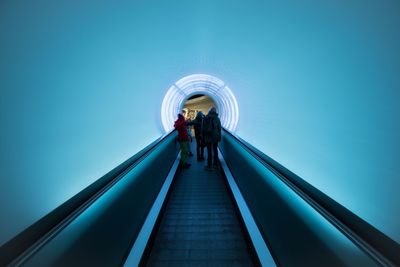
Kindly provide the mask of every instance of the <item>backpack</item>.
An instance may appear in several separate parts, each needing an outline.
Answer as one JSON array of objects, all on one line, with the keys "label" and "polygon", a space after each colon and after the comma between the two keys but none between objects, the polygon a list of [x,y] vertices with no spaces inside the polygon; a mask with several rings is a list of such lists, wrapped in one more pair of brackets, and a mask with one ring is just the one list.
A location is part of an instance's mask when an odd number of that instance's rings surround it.
[{"label": "backpack", "polygon": [[214,125],[212,117],[206,116],[203,120],[203,131],[204,135],[212,135],[212,133],[214,129]]}]

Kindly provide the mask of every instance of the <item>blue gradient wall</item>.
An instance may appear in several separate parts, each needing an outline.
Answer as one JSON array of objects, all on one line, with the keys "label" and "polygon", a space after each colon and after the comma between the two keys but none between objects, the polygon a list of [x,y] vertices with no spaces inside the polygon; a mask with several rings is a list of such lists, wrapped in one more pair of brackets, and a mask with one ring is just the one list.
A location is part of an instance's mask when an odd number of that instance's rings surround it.
[{"label": "blue gradient wall", "polygon": [[399,158],[400,143],[399,139],[400,61],[400,4],[395,1],[310,1],[283,3],[276,1],[123,1],[42,1],[3,1],[0,5],[0,160],[0,245],[162,134],[159,112],[164,94],[171,84],[183,76],[193,73],[207,73],[223,79],[236,95],[241,113],[238,129],[238,134],[399,242],[400,238],[400,212],[396,204],[400,203]]}]

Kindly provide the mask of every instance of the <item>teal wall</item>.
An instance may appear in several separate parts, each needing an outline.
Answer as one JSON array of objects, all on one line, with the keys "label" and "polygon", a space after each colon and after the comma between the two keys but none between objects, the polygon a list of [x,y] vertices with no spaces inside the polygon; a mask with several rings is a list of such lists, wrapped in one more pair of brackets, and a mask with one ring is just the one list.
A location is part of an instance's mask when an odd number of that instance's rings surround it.
[{"label": "teal wall", "polygon": [[400,243],[399,176],[400,125],[398,117],[400,113],[400,3],[394,0],[282,1],[236,1],[232,0],[186,1],[60,1],[40,0],[36,1],[4,0],[0,5],[0,215],[0,245],[161,135],[162,129],[159,114],[163,96],[171,84],[182,77],[194,73],[211,74],[225,81],[236,95],[241,113],[237,133],[242,137],[395,239]]}]

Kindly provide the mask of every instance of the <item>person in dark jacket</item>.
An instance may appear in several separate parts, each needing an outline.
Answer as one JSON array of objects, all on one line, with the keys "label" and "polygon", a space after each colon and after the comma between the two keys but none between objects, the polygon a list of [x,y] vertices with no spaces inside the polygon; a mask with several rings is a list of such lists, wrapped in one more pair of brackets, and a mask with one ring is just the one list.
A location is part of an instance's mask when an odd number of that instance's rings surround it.
[{"label": "person in dark jacket", "polygon": [[189,137],[187,131],[187,127],[185,119],[183,115],[182,114],[178,114],[178,118],[175,122],[174,124],[174,128],[178,131],[178,141],[180,146],[181,154],[180,162],[180,166],[184,168],[188,168],[192,165],[191,164],[186,162],[187,159],[189,154]]},{"label": "person in dark jacket", "polygon": [[192,121],[187,124],[189,125],[193,125],[194,127],[194,131],[196,142],[196,148],[197,156],[197,160],[200,161],[204,160],[204,146],[205,146],[202,132],[204,115],[203,114],[201,111],[199,111],[196,116],[196,118]]},{"label": "person in dark jacket", "polygon": [[187,121],[187,131],[189,139],[190,144],[189,142],[188,149],[189,157],[192,157],[193,155],[192,150],[191,152],[191,147],[190,143],[192,143],[193,140],[192,136],[192,132],[190,126],[191,126],[190,121]]},{"label": "person in dark jacket", "polygon": [[203,127],[204,141],[207,147],[207,164],[206,169],[210,171],[213,167],[217,167],[218,163],[218,142],[221,141],[221,123],[217,113],[215,107],[211,107],[203,123]]},{"label": "person in dark jacket", "polygon": [[[188,123],[190,120],[191,119],[187,120],[188,116],[187,118],[188,113],[184,108],[182,111],[183,118],[184,117],[187,122],[187,132],[189,140],[190,143],[191,143],[193,139],[192,136],[191,130],[190,128],[190,124]],[[189,144],[188,145],[188,153],[189,157],[192,157],[193,155],[193,153],[192,153],[190,144]]]}]

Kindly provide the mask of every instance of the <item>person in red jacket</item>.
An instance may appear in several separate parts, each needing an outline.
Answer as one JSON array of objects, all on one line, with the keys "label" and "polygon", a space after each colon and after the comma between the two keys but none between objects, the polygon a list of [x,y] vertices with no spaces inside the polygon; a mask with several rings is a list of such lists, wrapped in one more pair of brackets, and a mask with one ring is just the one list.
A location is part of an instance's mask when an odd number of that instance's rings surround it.
[{"label": "person in red jacket", "polygon": [[184,117],[182,114],[178,114],[178,118],[175,122],[174,124],[174,128],[178,131],[178,141],[180,145],[181,154],[180,163],[181,167],[186,168],[190,168],[191,164],[186,162],[187,159],[189,155],[189,137],[187,131],[187,125]]}]

